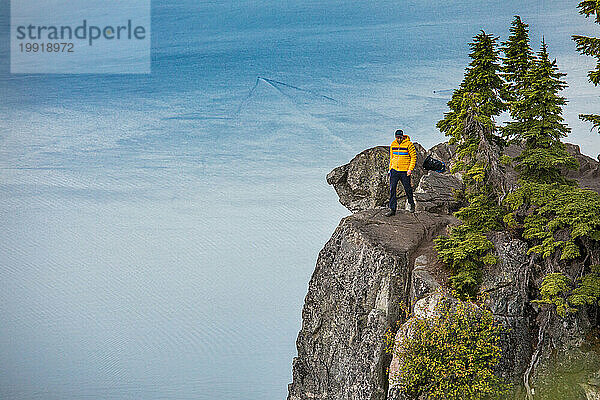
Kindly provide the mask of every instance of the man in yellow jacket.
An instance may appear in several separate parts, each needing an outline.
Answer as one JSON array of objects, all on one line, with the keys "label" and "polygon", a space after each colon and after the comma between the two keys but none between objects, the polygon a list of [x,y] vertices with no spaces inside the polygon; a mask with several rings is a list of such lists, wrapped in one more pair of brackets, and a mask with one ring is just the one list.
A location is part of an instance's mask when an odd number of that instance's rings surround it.
[{"label": "man in yellow jacket", "polygon": [[384,215],[389,216],[395,215],[397,206],[397,195],[396,193],[398,181],[401,181],[405,191],[411,212],[414,212],[415,206],[411,184],[411,175],[416,163],[416,151],[414,145],[410,140],[409,136],[405,135],[401,129],[395,132],[395,139],[390,146],[390,161],[388,174],[390,178],[390,190],[389,211]]}]

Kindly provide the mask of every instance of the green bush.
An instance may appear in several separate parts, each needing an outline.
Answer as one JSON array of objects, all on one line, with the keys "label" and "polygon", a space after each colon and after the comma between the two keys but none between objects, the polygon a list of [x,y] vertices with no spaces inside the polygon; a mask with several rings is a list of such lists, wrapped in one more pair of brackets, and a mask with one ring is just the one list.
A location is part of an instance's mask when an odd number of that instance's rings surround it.
[{"label": "green bush", "polygon": [[540,290],[541,299],[533,302],[544,304],[550,304],[555,306],[558,315],[564,317],[569,313],[573,313],[577,311],[579,306],[592,305],[597,305],[600,298],[600,265],[592,265],[589,272],[578,279],[575,285],[571,285],[570,279],[564,273],[551,273],[546,275],[543,280]]},{"label": "green bush", "polygon": [[497,263],[497,258],[493,254],[494,247],[491,241],[482,233],[475,230],[469,225],[464,224],[451,228],[449,236],[440,236],[434,239],[435,247],[438,253],[438,257],[449,267],[453,274],[450,278],[450,282],[455,296],[464,300],[476,297],[481,279],[481,272],[485,265],[493,265]]},{"label": "green bush", "polygon": [[[522,180],[519,188],[507,196],[504,203],[513,212],[505,217],[505,221],[510,225],[519,226],[518,219],[515,215],[519,210],[527,209],[527,214],[522,223],[524,238],[536,242],[529,250],[529,253],[536,253],[546,257],[552,256],[556,250],[561,250],[561,259],[568,260],[580,257],[580,250],[575,241],[580,238],[586,238],[594,240],[600,240],[600,195],[590,190],[581,189],[571,185],[538,183]],[[569,235],[565,240],[557,240],[554,235],[561,230],[567,231]]]},{"label": "green bush", "polygon": [[491,312],[466,302],[461,302],[454,306],[443,304],[438,309],[438,316],[426,319],[414,317],[407,323],[411,324],[411,332],[395,349],[399,362],[399,372],[390,377],[390,384],[394,385],[411,398],[421,398],[441,400],[464,400],[499,399],[508,392],[509,386],[494,374],[494,367],[498,364],[501,354],[498,344],[501,327],[495,323]]}]

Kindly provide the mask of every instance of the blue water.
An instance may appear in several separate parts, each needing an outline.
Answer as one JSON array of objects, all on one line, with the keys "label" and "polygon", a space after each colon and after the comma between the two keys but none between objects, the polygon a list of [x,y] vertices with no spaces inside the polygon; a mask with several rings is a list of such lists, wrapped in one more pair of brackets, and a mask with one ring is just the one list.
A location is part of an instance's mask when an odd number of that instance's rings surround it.
[{"label": "blue water", "polygon": [[311,1],[153,1],[151,75],[10,75],[8,59],[8,3],[3,0],[0,12],[0,219],[0,399],[205,399],[256,400],[285,398],[305,291],[319,251],[346,211],[324,179],[326,173],[365,148],[390,142],[393,131],[399,126],[426,148],[444,139],[434,125],[442,116],[451,90],[460,82],[467,60],[468,40],[482,28],[505,39],[512,16],[518,13],[530,24],[535,45],[544,36],[570,84],[565,115],[573,130],[569,141],[580,144],[583,152],[595,157],[600,150],[600,138],[576,118],[579,112],[598,111],[597,91],[584,76],[594,61],[578,56],[569,35],[593,32],[594,27],[576,13],[576,2],[468,1],[389,1],[371,2]]}]

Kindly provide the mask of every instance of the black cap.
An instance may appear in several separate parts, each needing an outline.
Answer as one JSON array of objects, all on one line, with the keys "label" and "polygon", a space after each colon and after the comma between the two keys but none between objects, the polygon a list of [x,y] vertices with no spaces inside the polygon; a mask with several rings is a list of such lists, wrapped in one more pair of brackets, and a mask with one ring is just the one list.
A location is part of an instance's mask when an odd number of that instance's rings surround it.
[{"label": "black cap", "polygon": [[396,129],[395,135],[396,137],[403,136],[404,136],[403,130],[402,129],[398,129],[397,131]]}]

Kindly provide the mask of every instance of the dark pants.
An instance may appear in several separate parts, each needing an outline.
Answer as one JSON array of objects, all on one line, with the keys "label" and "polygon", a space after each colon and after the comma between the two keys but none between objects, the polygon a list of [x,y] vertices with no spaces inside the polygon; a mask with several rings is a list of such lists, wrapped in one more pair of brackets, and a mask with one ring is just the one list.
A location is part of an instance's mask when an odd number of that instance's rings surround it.
[{"label": "dark pants", "polygon": [[400,180],[404,188],[409,204],[414,205],[413,192],[410,181],[410,176],[407,175],[406,171],[397,171],[391,168],[390,175],[390,194],[389,209],[396,211],[397,207],[397,194],[396,194],[398,182]]}]

